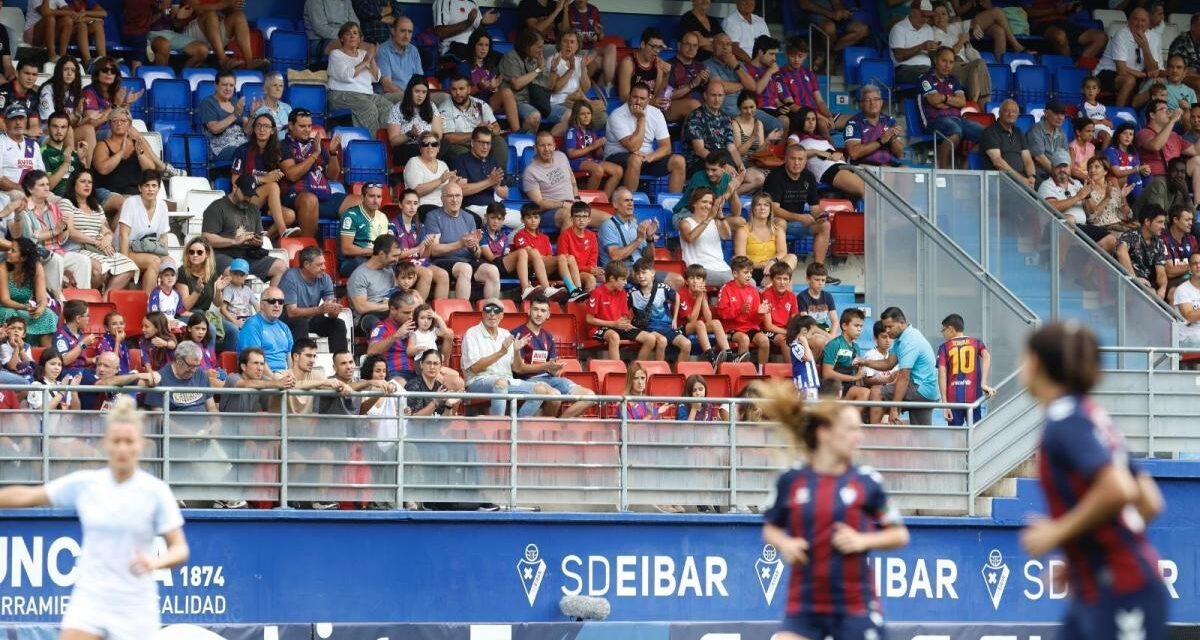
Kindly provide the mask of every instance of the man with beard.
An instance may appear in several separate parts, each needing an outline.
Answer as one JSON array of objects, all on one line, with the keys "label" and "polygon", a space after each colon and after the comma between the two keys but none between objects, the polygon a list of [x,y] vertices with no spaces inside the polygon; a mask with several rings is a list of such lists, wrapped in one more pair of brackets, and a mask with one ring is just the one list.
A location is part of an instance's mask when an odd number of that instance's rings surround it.
[{"label": "man with beard", "polygon": [[0,88],[0,109],[7,109],[13,106],[18,105],[24,108],[29,117],[26,128],[26,133],[32,137],[37,138],[41,135],[39,116],[38,94],[35,88],[38,76],[38,67],[33,61],[24,60],[18,63],[16,80]]},{"label": "man with beard", "polygon": [[262,248],[264,233],[260,212],[250,199],[255,193],[255,180],[252,175],[242,174],[228,195],[211,203],[203,213],[202,236],[213,248],[218,272],[224,272],[235,258],[242,258],[248,262],[251,274],[276,286],[287,268],[287,263],[271,256]]},{"label": "man with beard", "polygon": [[298,108],[289,113],[288,133],[280,145],[280,168],[284,174],[282,190],[282,204],[295,210],[302,236],[317,237],[317,219],[338,220],[342,212],[360,202],[360,196],[346,193],[333,193],[328,179],[338,180],[342,175],[341,153],[342,149],[340,137],[335,135],[329,143],[329,151],[325,150],[320,139],[312,135],[312,114],[308,109]]},{"label": "man with beard", "polygon": [[390,234],[384,234],[375,239],[372,245],[372,255],[368,260],[357,267],[350,276],[347,285],[347,294],[355,319],[355,325],[365,334],[370,334],[374,328],[388,313],[387,299],[395,286],[394,267],[399,260],[402,252],[398,240]]},{"label": "man with beard", "polygon": [[497,167],[507,167],[508,151],[506,139],[501,135],[503,131],[488,103],[470,95],[470,80],[461,74],[454,74],[450,83],[450,100],[443,102],[439,108],[445,122],[443,136],[443,160],[452,160],[454,156],[469,152],[472,135],[477,127],[487,126],[493,134],[490,156]]}]

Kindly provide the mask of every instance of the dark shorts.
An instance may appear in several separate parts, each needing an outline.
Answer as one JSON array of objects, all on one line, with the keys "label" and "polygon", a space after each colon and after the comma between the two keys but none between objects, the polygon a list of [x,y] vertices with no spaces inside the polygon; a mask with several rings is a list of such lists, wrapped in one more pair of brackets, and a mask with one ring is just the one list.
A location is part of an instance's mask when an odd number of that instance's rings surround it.
[{"label": "dark shorts", "polygon": [[[340,218],[340,208],[347,195],[344,193],[332,193],[326,198],[319,201],[319,206],[318,211],[320,219],[335,220]],[[282,202],[283,206],[294,208],[295,201],[300,194],[297,192],[288,192],[283,194]]]},{"label": "dark shorts", "polygon": [[460,263],[470,264],[473,274],[483,262],[477,259],[465,260],[458,258],[435,258],[432,262],[433,266],[440,267],[448,273],[452,275],[454,266]]},{"label": "dark shorts", "polygon": [[739,334],[744,334],[752,341],[757,335],[761,333],[766,333],[761,330],[757,329],[753,329],[748,331],[732,331],[728,332],[728,336],[732,337]]},{"label": "dark shorts", "polygon": [[823,173],[819,181],[820,182],[826,184],[832,184],[833,181],[837,174],[844,170],[849,170],[849,165],[843,163],[839,163],[831,166]]},{"label": "dark shorts", "polygon": [[1094,242],[1098,242],[1109,236],[1112,233],[1105,228],[1100,226],[1088,224],[1077,224],[1076,226],[1090,239]]},{"label": "dark shorts", "polygon": [[667,327],[668,328],[649,328],[645,330],[648,332],[654,334],[662,335],[670,343],[677,337],[684,334],[679,329]]},{"label": "dark shorts", "polygon": [[503,257],[497,257],[491,261],[491,264],[496,267],[499,272],[501,279],[510,279],[517,278],[517,275],[506,268],[503,263]]},{"label": "dark shorts", "polygon": [[1168,637],[1167,628],[1167,598],[1166,589],[1161,581],[1156,581],[1141,591],[1123,596],[1105,595],[1095,602],[1085,603],[1075,600],[1069,607],[1058,635],[1059,640],[1116,640],[1120,638],[1138,638],[1144,640],[1164,640]]},{"label": "dark shorts", "polygon": [[[249,265],[250,273],[259,279],[265,282],[270,280],[269,271],[279,259],[269,256],[253,260],[247,259]],[[217,250],[215,257],[217,272],[224,272],[228,267],[234,258]]]},{"label": "dark shorts", "polygon": [[781,629],[799,635],[809,640],[822,640],[831,635],[835,640],[849,639],[859,639],[871,637],[884,640],[886,637],[881,615],[874,620],[869,615],[838,615],[800,614],[802,615],[784,617]]},{"label": "dark shorts", "polygon": [[1095,74],[1098,80],[1102,90],[1109,93],[1116,93],[1116,87],[1115,80],[1117,76],[1116,72],[1112,70],[1105,70]]},{"label": "dark shorts", "polygon": [[617,333],[621,340],[626,340],[633,341],[642,331],[636,328],[632,328],[628,330],[624,330],[613,328],[597,327],[593,333],[592,337],[598,341],[604,341],[604,336],[606,332],[611,331]]},{"label": "dark shorts", "polygon": [[[963,426],[967,424],[967,410],[955,409],[951,411],[951,418],[948,422],[949,426]],[[982,419],[983,411],[983,407],[981,406],[976,408],[972,411],[973,415],[973,423],[977,423]]]},{"label": "dark shorts", "polygon": [[1031,22],[1029,26],[1031,35],[1040,36],[1044,36],[1046,31],[1052,28],[1058,28],[1064,31],[1067,36],[1068,44],[1074,48],[1080,36],[1090,28],[1067,19],[1058,19],[1056,20],[1035,23]]},{"label": "dark shorts", "polygon": [[[655,161],[643,164],[641,168],[641,175],[659,177],[669,175],[668,164],[670,156],[668,156]],[[627,167],[628,163],[629,153],[619,153],[606,158],[607,161],[612,162],[622,167]]]}]

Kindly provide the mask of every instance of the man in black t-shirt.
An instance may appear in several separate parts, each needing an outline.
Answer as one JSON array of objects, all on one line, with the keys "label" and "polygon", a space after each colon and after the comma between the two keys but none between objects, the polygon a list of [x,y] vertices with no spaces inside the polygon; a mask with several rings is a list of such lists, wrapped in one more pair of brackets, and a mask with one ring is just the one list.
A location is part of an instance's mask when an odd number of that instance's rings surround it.
[{"label": "man in black t-shirt", "polygon": [[537,31],[542,37],[545,44],[550,45],[557,43],[558,32],[557,27],[562,13],[571,0],[522,0],[518,6],[518,14],[522,24]]},{"label": "man in black t-shirt", "polygon": [[762,189],[771,197],[774,216],[787,222],[787,235],[789,239],[809,234],[813,236],[813,262],[822,265],[829,248],[831,226],[827,215],[820,206],[816,179],[806,170],[807,158],[805,149],[797,144],[791,144],[787,147],[784,166],[771,172]]}]

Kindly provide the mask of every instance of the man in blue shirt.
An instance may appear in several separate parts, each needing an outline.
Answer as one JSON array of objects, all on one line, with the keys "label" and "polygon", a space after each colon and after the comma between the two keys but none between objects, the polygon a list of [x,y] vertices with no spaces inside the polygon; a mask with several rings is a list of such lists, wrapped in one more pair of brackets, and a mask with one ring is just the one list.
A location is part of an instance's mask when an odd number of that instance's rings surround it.
[{"label": "man in blue shirt", "polygon": [[239,334],[237,345],[239,352],[249,347],[259,347],[264,353],[268,368],[275,373],[285,372],[289,366],[288,358],[294,343],[293,335],[287,325],[281,318],[284,308],[285,296],[280,288],[272,286],[265,290],[260,301],[260,312],[246,320]]},{"label": "man in blue shirt", "polygon": [[647,220],[639,223],[634,216],[633,194],[626,187],[619,187],[614,192],[612,198],[614,213],[611,220],[600,226],[599,233],[599,263],[602,268],[614,260],[623,261],[631,270],[633,264],[649,246],[648,240],[652,242],[657,231],[657,221]]},{"label": "man in blue shirt", "polygon": [[377,47],[376,60],[381,75],[380,84],[383,93],[393,102],[400,102],[411,77],[424,75],[419,52],[411,43],[415,26],[410,18],[402,16],[395,20],[391,29],[391,38]]},{"label": "man in blue shirt", "polygon": [[[885,385],[882,390],[884,400],[891,400],[911,402],[938,402],[940,397],[935,353],[930,343],[917,329],[908,325],[903,311],[896,307],[889,307],[883,311],[880,317],[888,333],[895,342],[887,357],[882,360],[866,361],[859,364],[881,371],[888,371],[898,366],[895,382]],[[910,424],[921,425],[932,425],[932,409],[909,409]],[[901,409],[893,406],[888,412],[893,425],[899,421]]]}]

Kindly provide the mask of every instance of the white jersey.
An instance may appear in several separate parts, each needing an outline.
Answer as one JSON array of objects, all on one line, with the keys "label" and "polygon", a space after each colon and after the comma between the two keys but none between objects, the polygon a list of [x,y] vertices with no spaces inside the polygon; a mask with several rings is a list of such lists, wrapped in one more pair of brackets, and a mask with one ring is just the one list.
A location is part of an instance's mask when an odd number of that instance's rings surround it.
[{"label": "white jersey", "polygon": [[74,509],[78,514],[83,535],[82,552],[77,561],[78,576],[63,626],[73,628],[110,628],[108,620],[95,620],[93,616],[108,614],[120,625],[135,621],[142,626],[158,625],[157,585],[152,572],[139,576],[130,570],[138,552],[152,557],[154,537],[181,528],[184,521],[170,488],[162,481],[141,470],[122,483],[116,482],[109,468],[73,472],[47,484],[46,489],[51,505],[58,508]]}]

